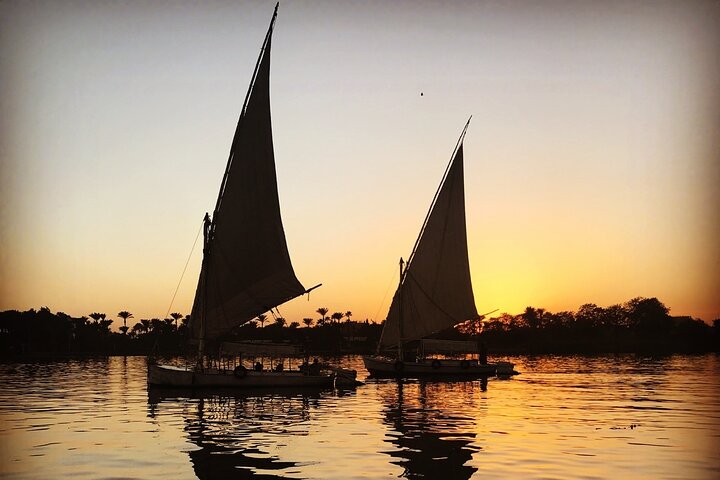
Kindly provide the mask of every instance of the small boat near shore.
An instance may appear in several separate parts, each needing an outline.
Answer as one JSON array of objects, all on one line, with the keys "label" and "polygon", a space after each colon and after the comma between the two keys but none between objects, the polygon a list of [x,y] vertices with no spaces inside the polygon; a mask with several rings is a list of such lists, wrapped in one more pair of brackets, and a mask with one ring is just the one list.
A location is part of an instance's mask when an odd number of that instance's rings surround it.
[{"label": "small boat near shore", "polygon": [[188,329],[190,339],[198,348],[197,360],[192,366],[182,367],[149,363],[147,380],[149,386],[182,387],[229,387],[233,388],[316,387],[354,386],[356,371],[312,364],[308,361],[294,368],[290,361],[271,364],[271,368],[266,368],[255,358],[269,355],[273,358],[302,358],[293,346],[243,343],[234,345],[222,341],[231,336],[234,329],[266,312],[279,316],[276,307],[321,285],[306,289],[296,277],[289,255],[280,212],[272,133],[269,84],[271,40],[277,12],[277,4],[257,62],[236,129],[213,215],[206,214],[203,223],[204,242],[203,259]]},{"label": "small boat near shore", "polygon": [[372,376],[418,377],[423,376],[472,376],[495,375],[507,376],[515,374],[514,365],[508,362],[488,363],[485,347],[474,342],[433,339],[433,335],[466,321],[480,318],[475,305],[470,274],[467,243],[464,189],[463,142],[470,121],[469,119],[460,136],[407,263],[400,259],[400,281],[387,315],[379,343],[377,355],[363,357],[365,366]]}]

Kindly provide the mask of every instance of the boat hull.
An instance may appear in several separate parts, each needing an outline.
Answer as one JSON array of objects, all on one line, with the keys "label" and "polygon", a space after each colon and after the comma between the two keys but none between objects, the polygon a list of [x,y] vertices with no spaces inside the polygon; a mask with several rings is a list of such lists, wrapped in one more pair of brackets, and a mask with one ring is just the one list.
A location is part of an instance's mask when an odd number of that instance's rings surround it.
[{"label": "boat hull", "polygon": [[366,368],[373,377],[392,377],[411,378],[441,376],[474,377],[515,374],[512,364],[505,362],[481,364],[476,361],[443,359],[428,359],[420,361],[402,361],[376,356],[362,356]]},{"label": "boat hull", "polygon": [[179,367],[163,365],[148,365],[148,386],[192,388],[258,388],[299,387],[332,388],[335,384],[335,374],[307,375],[298,371],[277,372],[271,371],[265,371],[259,372],[248,370],[240,377],[236,376],[232,370],[218,370],[214,369],[201,371]]}]

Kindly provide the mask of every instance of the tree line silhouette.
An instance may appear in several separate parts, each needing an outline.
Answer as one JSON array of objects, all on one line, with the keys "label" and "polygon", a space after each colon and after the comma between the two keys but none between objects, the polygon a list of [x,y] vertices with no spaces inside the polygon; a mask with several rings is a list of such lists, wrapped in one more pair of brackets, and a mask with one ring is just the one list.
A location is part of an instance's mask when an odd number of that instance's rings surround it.
[{"label": "tree line silhouette", "polygon": [[[720,319],[714,320],[712,326],[700,320],[685,316],[673,317],[666,306],[656,298],[637,297],[623,304],[601,307],[594,304],[584,304],[576,311],[551,312],[541,308],[527,307],[524,312],[514,315],[506,313],[490,318],[480,317],[435,335],[439,338],[474,339],[484,341],[491,353],[518,353],[695,352],[720,351]],[[124,322],[117,333],[109,328],[115,322],[103,313],[93,312],[86,316],[73,317],[62,312],[52,313],[46,306],[37,310],[0,312],[0,355],[146,354],[150,353],[179,354],[186,353],[189,316],[174,312],[166,319],[141,319],[130,327],[127,322],[135,317],[128,311],[121,311],[116,316]],[[304,344],[309,351],[339,353],[373,353],[384,323],[352,320],[352,311],[330,313],[326,306],[316,309],[319,318],[306,317],[299,321],[289,321],[270,311],[234,329],[223,340],[266,340]]]},{"label": "tree line silhouette", "polygon": [[720,351],[720,319],[713,320],[712,326],[701,320],[686,316],[670,316],[668,307],[656,298],[636,297],[622,304],[603,307],[590,303],[582,305],[577,311],[563,311],[554,313],[541,308],[528,307],[518,315],[503,314],[488,319],[466,322],[455,328],[459,333],[480,337],[492,349],[523,353],[604,353],[647,352],[668,353]]},{"label": "tree line silhouette", "polygon": [[[62,312],[52,313],[49,308],[43,307],[38,310],[33,309],[23,312],[12,310],[0,312],[0,356],[27,355],[119,354],[147,354],[151,353],[182,354],[194,347],[187,345],[189,315],[172,312],[168,318],[141,319],[130,327],[127,320],[135,318],[130,311],[121,311],[116,315],[124,324],[118,327],[119,332],[113,332],[110,327],[115,322],[104,313],[94,312],[86,316],[74,317]],[[316,319],[308,317],[302,319],[305,329],[298,320],[289,322],[284,318],[274,314],[263,314],[233,330],[222,340],[268,340],[301,343],[317,351],[345,352],[370,350],[379,337],[382,326],[367,320],[363,322],[351,321],[352,311],[329,313],[328,308],[322,307],[316,311],[321,317]]]},{"label": "tree line silhouette", "polygon": [[[158,344],[165,348],[176,349],[184,344],[187,328],[187,318],[181,314],[173,313],[169,319],[142,319],[131,328],[127,326],[127,320],[134,317],[131,312],[123,311],[116,314],[123,321],[123,325],[119,327],[120,333],[112,332],[110,326],[115,322],[104,313],[94,312],[86,316],[74,317],[62,312],[52,313],[49,308],[43,307],[38,310],[33,309],[23,312],[12,310],[0,312],[0,355],[43,354],[145,354]],[[182,323],[178,325],[178,319],[182,319]]]}]

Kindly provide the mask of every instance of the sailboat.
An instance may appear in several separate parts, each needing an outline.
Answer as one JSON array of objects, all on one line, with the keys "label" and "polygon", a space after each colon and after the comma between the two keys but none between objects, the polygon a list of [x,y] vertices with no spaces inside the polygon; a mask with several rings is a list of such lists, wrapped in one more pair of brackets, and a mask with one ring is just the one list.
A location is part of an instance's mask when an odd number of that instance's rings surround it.
[{"label": "sailboat", "polygon": [[388,376],[413,377],[431,375],[479,375],[512,374],[515,368],[510,362],[487,363],[483,345],[473,341],[453,341],[428,338],[434,334],[466,321],[479,318],[474,299],[469,268],[464,197],[463,142],[469,123],[469,119],[460,136],[407,263],[400,259],[400,280],[389,310],[379,343],[377,355],[363,357],[365,366],[372,376]]},{"label": "sailboat", "polygon": [[[286,345],[247,344],[232,344],[219,342],[222,337],[240,325],[276,308],[283,303],[307,293],[319,285],[306,290],[294,273],[288,250],[280,213],[272,134],[269,87],[271,39],[278,9],[276,5],[253,75],[237,125],[213,215],[205,214],[203,259],[189,325],[190,338],[198,344],[198,361],[196,365],[181,367],[150,363],[148,367],[148,384],[181,387],[284,387],[301,386],[330,387],[338,383],[355,384],[354,370],[322,368],[320,364],[307,364],[294,368],[277,367],[265,370],[262,363],[253,361],[264,356],[276,358],[280,355],[292,356],[294,347]],[[211,345],[219,347],[214,357],[208,354]]]}]

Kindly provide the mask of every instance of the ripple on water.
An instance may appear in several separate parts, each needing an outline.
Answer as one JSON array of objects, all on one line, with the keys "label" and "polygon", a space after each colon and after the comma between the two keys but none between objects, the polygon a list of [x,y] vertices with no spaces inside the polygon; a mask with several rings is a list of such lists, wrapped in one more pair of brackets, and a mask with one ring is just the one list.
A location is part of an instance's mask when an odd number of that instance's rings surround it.
[{"label": "ripple on water", "polygon": [[[509,381],[469,382],[372,381],[354,390],[329,392],[224,393],[171,391],[147,392],[144,357],[125,357],[0,365],[0,445],[0,476],[11,478],[234,478],[239,474],[249,478],[367,479],[394,476],[453,479],[486,478],[717,478],[720,471],[720,415],[716,406],[720,382],[720,364],[716,356],[648,358],[629,356],[571,357],[554,356],[509,358],[523,374]],[[343,357],[341,362],[366,376],[360,357]]]}]

